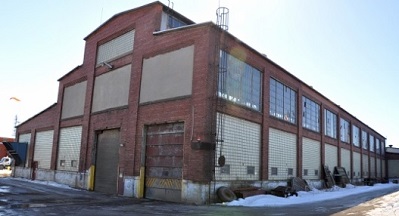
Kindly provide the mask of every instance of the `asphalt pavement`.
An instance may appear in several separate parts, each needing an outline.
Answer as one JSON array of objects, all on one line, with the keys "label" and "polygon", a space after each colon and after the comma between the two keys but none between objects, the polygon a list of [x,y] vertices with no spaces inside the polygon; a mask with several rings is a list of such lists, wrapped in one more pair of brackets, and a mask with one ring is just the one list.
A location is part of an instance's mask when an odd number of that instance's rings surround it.
[{"label": "asphalt pavement", "polygon": [[193,216],[197,215],[206,216],[216,215],[220,216],[265,215],[273,215],[277,216],[286,215],[366,215],[368,211],[373,209],[373,204],[368,205],[367,208],[359,209],[355,209],[359,205],[370,202],[379,203],[373,199],[383,199],[383,197],[393,194],[397,190],[389,189],[345,197],[337,200],[281,207],[231,207],[218,204],[212,205],[194,205],[174,203],[109,195],[96,192],[69,188],[57,187],[50,185],[39,184],[28,180],[7,177],[5,178],[0,178],[0,215],[5,215],[9,216],[18,215],[50,215],[54,216],[63,215],[105,216],[128,215],[188,215]]}]

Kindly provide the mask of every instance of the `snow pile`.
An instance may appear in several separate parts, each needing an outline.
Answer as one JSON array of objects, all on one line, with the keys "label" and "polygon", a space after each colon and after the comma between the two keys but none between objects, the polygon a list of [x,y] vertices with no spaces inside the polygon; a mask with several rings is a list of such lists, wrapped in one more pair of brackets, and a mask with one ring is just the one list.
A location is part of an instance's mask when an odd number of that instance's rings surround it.
[{"label": "snow pile", "polygon": [[314,189],[308,192],[300,191],[298,193],[298,197],[294,196],[290,196],[286,198],[276,196],[267,194],[268,195],[259,195],[248,197],[244,199],[241,198],[237,200],[228,203],[224,203],[228,206],[242,206],[255,207],[270,206],[268,207],[284,206],[296,204],[310,203],[315,202],[335,199],[343,197],[354,194],[364,193],[365,192],[378,190],[386,188],[399,188],[399,184],[389,183],[391,184],[376,184],[373,186],[356,186],[349,184],[344,188],[342,188],[335,186],[329,189],[320,190]]}]

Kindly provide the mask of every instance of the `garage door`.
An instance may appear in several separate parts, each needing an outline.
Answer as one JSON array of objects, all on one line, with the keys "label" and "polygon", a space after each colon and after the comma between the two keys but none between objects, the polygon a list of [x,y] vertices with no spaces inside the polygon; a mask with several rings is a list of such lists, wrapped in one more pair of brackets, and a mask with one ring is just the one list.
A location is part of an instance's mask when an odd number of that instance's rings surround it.
[{"label": "garage door", "polygon": [[145,169],[145,197],[147,198],[167,201],[180,202],[181,198],[182,175],[183,155],[184,129],[184,123],[172,123],[170,124],[165,124],[148,126],[146,132],[146,146]]},{"label": "garage door", "polygon": [[118,165],[119,159],[120,133],[118,129],[115,130],[106,130],[98,134],[96,157],[94,190],[100,192],[111,194],[117,194]]},{"label": "garage door", "polygon": [[53,130],[51,130],[47,131],[37,132],[36,135],[34,150],[34,161],[38,161],[38,168],[46,169],[50,169],[52,152],[53,142]]}]

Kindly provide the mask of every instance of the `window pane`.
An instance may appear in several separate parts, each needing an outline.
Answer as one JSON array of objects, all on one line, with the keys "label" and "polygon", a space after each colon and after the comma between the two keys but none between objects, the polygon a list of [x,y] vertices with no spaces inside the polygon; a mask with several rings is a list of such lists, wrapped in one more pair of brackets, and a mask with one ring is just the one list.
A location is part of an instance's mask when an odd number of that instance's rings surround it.
[{"label": "window pane", "polygon": [[[221,51],[220,57],[218,96],[225,99],[237,104],[245,106],[258,111],[261,111],[261,84],[262,76],[260,71],[256,69],[242,61],[223,51]],[[271,90],[273,87],[271,84]]]},{"label": "window pane", "polygon": [[270,81],[270,115],[278,118],[292,123],[296,123],[296,92],[291,89],[278,81],[271,78]]}]

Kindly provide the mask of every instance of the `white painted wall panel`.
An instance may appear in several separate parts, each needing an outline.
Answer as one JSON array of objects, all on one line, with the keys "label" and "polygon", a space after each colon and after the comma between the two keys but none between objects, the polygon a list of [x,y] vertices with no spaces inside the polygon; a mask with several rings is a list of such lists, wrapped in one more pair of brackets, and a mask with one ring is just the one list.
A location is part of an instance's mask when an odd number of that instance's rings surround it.
[{"label": "white painted wall panel", "polygon": [[319,179],[320,177],[321,163],[321,150],[320,142],[318,141],[307,138],[303,138],[302,143],[303,147],[302,156],[303,169],[302,176],[303,179]]},{"label": "white painted wall panel", "polygon": [[76,127],[61,128],[60,133],[59,148],[57,160],[57,170],[78,171],[79,165],[81,142],[82,126],[74,126]]},{"label": "white painted wall panel", "polygon": [[[285,180],[289,178],[289,177],[293,177],[297,176],[296,168],[297,166],[297,150],[296,152],[297,140],[296,135],[294,134],[271,128],[269,130],[269,165],[268,170],[269,180]],[[277,173],[276,175],[272,173],[272,168],[277,168]],[[289,175],[289,170],[292,169],[292,175]]]},{"label": "white painted wall panel", "polygon": [[[219,142],[216,148],[216,162],[220,155],[224,155],[226,159],[224,168],[216,167],[216,180],[259,180],[260,156],[261,128],[259,124],[254,123],[241,119],[227,115],[218,113],[217,116],[217,120],[223,119],[222,129],[218,123],[217,126],[218,132],[221,128],[223,131],[223,138],[218,133],[218,140],[223,140],[224,142]],[[226,171],[228,167],[229,172]]]},{"label": "white painted wall panel", "polygon": [[339,165],[338,164],[338,154],[337,152],[338,150],[336,146],[332,145],[326,143],[325,146],[325,163],[324,165],[328,166],[330,171],[333,171],[335,166]]},{"label": "white painted wall panel", "polygon": [[353,178],[361,178],[361,157],[360,153],[356,152],[353,152]]},{"label": "white painted wall panel", "polygon": [[346,171],[349,178],[351,178],[351,172],[352,172],[350,164],[350,151],[346,149],[342,148],[341,149],[341,167],[344,167]]},{"label": "white painted wall panel", "polygon": [[54,131],[52,130],[48,130],[50,131],[37,132],[36,135],[34,150],[34,161],[38,161],[38,168],[46,169],[50,169],[53,143],[53,135]]}]

